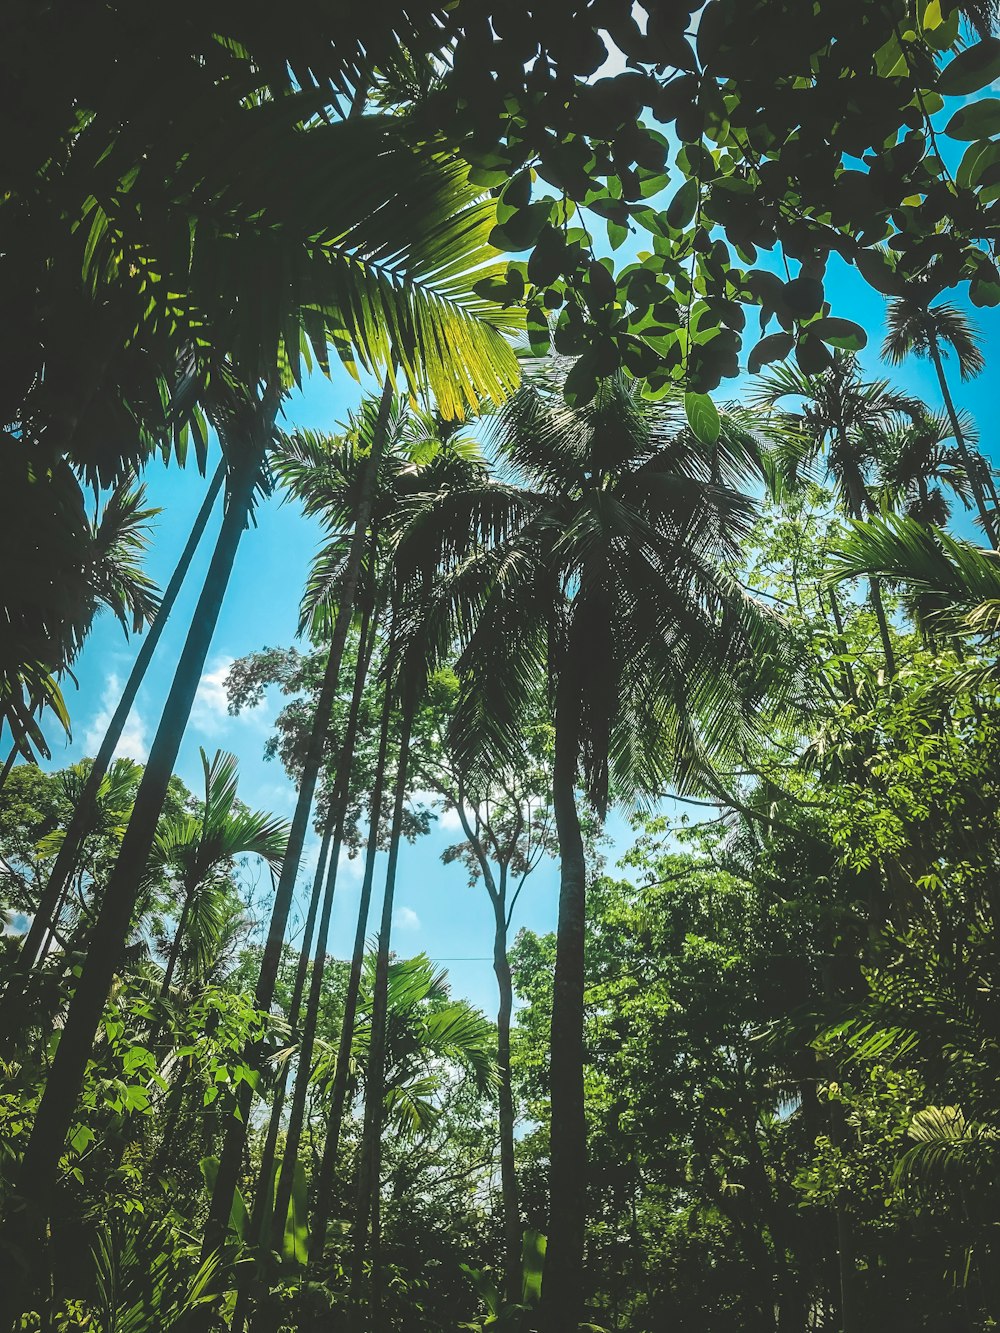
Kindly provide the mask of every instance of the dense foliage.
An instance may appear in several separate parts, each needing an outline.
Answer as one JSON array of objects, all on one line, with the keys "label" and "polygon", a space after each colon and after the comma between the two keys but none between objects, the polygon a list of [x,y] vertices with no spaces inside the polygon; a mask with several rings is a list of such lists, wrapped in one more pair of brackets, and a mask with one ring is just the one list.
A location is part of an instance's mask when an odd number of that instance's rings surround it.
[{"label": "dense foliage", "polygon": [[[985,371],[990,355],[969,308],[999,305],[1000,51],[993,0],[569,0],[294,6],[183,0],[166,7],[17,0],[4,22],[0,290],[6,305],[0,397],[0,1076],[0,1324],[19,1330],[540,1330],[986,1330],[997,1326],[998,966],[1000,501],[959,385]],[[290,821],[241,802],[235,756],[203,751],[196,793],[174,773],[243,536],[260,496],[275,490],[297,505],[321,537],[301,594],[298,638],[236,661],[225,683],[232,713],[283,696],[266,755],[280,762],[295,798]],[[496,1019],[457,995],[431,957],[402,957],[392,922],[413,845],[446,822],[455,836],[444,852],[488,903]],[[72,725],[63,689],[104,609],[141,643],[96,755],[55,769],[50,738]],[[221,495],[221,521],[145,762],[118,757],[125,724]],[[218,463],[174,572],[161,593],[144,569],[154,514],[142,474],[153,458],[205,472],[210,451]],[[368,389],[328,434],[295,427],[305,377],[344,371]],[[542,865],[559,875],[558,925],[552,936],[514,928]],[[353,940],[330,939],[338,882],[349,859],[361,866]],[[865,328],[840,307],[861,282],[885,300],[884,328]],[[934,372],[934,402],[902,389],[894,368],[914,356]],[[611,808],[632,817],[632,844],[608,849]]]}]

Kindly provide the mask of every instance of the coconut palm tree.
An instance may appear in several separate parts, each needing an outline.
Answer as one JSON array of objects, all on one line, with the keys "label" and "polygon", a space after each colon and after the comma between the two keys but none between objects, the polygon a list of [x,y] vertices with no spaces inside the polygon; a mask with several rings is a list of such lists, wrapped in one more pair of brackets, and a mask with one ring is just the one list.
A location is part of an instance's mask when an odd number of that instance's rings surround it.
[{"label": "coconut palm tree", "polygon": [[[299,790],[287,848],[276,889],[255,995],[258,1009],[269,1010],[277,978],[284,938],[316,786],[326,753],[329,723],[339,682],[341,665],[349,627],[355,613],[364,558],[371,545],[372,510],[384,451],[390,430],[394,397],[389,377],[377,402],[366,400],[356,418],[354,452],[360,456],[356,479],[355,508],[345,516],[342,496],[337,510],[347,529],[346,551],[341,549],[346,534],[342,525],[334,540],[342,556],[337,607],[332,622],[332,638],[299,781]],[[214,1187],[206,1237],[206,1250],[224,1236],[235,1192],[245,1136],[250,1089],[243,1096],[242,1118],[234,1118],[227,1126]]]},{"label": "coconut palm tree", "polygon": [[[345,541],[345,528],[350,522],[360,484],[367,484],[375,403],[364,404],[345,436],[333,442],[304,432],[290,440],[275,469],[285,485],[302,499],[307,512],[321,518],[331,535],[312,566],[303,603],[303,617],[316,625],[336,612],[338,620],[347,595],[345,587],[353,540]],[[370,515],[370,537],[365,558],[364,605],[391,604],[384,611],[387,660],[393,658],[396,605],[386,588],[382,539],[391,527],[401,494],[419,484],[417,480],[428,468],[480,466],[478,448],[451,423],[426,412],[408,412],[401,402],[388,402],[384,396],[378,410],[386,441],[368,477],[374,479]],[[334,1077],[333,1106],[317,1194],[323,1201],[327,1191],[322,1183],[333,1170],[346,1096],[346,1061],[359,991],[367,919],[369,911],[395,701],[394,691],[388,686],[383,711],[379,748],[369,805],[371,826],[341,1038],[345,1056]],[[391,905],[402,810],[397,801],[389,842],[391,860],[386,891]],[[290,1192],[294,1169],[294,1153],[287,1150],[279,1189]],[[326,1228],[322,1202],[312,1241],[315,1252],[321,1252]],[[297,1105],[299,1119],[304,1112],[305,1083],[301,1083]],[[387,930],[381,935],[383,960],[389,955]],[[401,756],[406,754],[407,742],[402,735],[398,743]],[[297,1147],[297,1129],[290,1126],[289,1139]],[[408,729],[405,710],[399,724],[404,735]],[[337,798],[346,803],[348,793],[345,787]],[[299,1069],[298,1079],[308,1078],[308,1070]]]},{"label": "coconut palm tree", "polygon": [[[821,455],[845,510],[852,518],[862,518],[877,511],[869,477],[876,463],[878,431],[892,431],[919,411],[913,400],[892,390],[886,380],[865,381],[855,356],[837,350],[828,369],[812,375],[785,363],[757,379],[753,401],[757,407],[772,412],[790,399],[801,405],[796,409],[781,408],[779,422],[798,430],[802,446],[802,462],[809,463]],[[877,579],[870,581],[870,594],[888,674],[895,673],[894,651],[880,587]]]},{"label": "coconut palm tree", "polygon": [[990,467],[972,446],[953,399],[944,366],[944,357],[949,349],[955,355],[961,379],[965,381],[979,375],[985,367],[980,335],[964,313],[948,303],[930,305],[930,296],[914,289],[908,296],[890,299],[887,316],[888,329],[881,352],[891,364],[899,364],[910,354],[929,359],[934,367],[955,441],[972,490],[982,527],[991,545],[997,547],[996,518],[987,504],[986,492],[989,487],[995,509],[997,504]]},{"label": "coconut palm tree", "polygon": [[[284,1152],[275,1195],[275,1218],[281,1217],[282,1230],[291,1198],[306,1108],[306,1100],[317,1036],[331,917],[350,792],[350,780],[364,691],[375,639],[370,615],[366,610],[362,624],[351,701],[337,767],[337,784],[330,803],[333,828],[332,849],[310,977],[310,984],[302,1026],[296,1075],[285,1140]],[[373,810],[371,818],[377,823],[379,811]],[[267,1180],[262,1162],[261,1180]]]},{"label": "coconut palm tree", "polygon": [[558,373],[523,388],[493,420],[492,440],[510,479],[447,488],[419,497],[396,554],[401,578],[422,570],[432,590],[419,628],[425,657],[448,655],[456,634],[463,645],[457,667],[463,685],[454,737],[469,769],[513,760],[519,724],[536,690],[549,690],[555,725],[553,803],[560,857],[560,894],[551,1041],[551,1141],[549,1242],[543,1291],[545,1328],[553,1333],[576,1329],[583,1313],[587,1154],[583,1091],[583,955],[587,871],[577,792],[602,815],[610,799],[627,800],[674,785],[689,789],[704,779],[711,758],[730,759],[750,735],[750,709],[781,654],[777,623],[745,595],[725,569],[753,518],[755,504],[736,487],[759,466],[757,446],[737,419],[725,418],[716,442],[704,445],[687,429],[678,401],[647,402],[636,383],[619,377],[601,383],[592,402],[576,410],[566,407]]}]

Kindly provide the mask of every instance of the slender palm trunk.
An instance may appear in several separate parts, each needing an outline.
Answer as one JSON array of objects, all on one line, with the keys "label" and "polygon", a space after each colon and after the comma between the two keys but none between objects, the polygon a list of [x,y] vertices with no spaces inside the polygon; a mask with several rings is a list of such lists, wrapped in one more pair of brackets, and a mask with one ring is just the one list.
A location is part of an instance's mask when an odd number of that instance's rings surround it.
[{"label": "slender palm trunk", "polygon": [[20,991],[25,973],[38,958],[50,926],[58,924],[59,904],[64,901],[64,890],[75,870],[82,842],[92,826],[96,799],[100,785],[108,770],[149,665],[172,611],[225,479],[226,465],[222,458],[213,476],[180,556],[165,590],[155,618],[145,634],[119,701],[110,721],[71,818],[21,952],[22,967],[10,977],[7,990],[12,994]]},{"label": "slender palm trunk", "polygon": [[[55,1186],[59,1162],[107,995],[126,939],[139,886],[155,836],[156,826],[205,663],[240,541],[248,519],[280,398],[277,391],[268,392],[260,409],[252,437],[232,475],[229,501],[207,575],[163,710],[116,864],[108,881],[89,950],[67,1016],[17,1180],[20,1208],[8,1210],[8,1223],[21,1245],[26,1233],[38,1239]],[[30,1293],[26,1277],[20,1281],[12,1274],[0,1303],[13,1313]]]},{"label": "slender palm trunk", "polygon": [[362,630],[349,715],[347,722],[333,803],[336,810],[334,844],[315,948],[310,985],[282,1163],[275,1200],[273,1248],[278,1248],[291,1198],[304,1120],[322,997],[330,923],[335,892],[339,859],[350,792],[350,779],[365,683],[371,656],[367,617]]},{"label": "slender palm trunk", "polygon": [[878,627],[886,666],[886,674],[890,677],[894,676],[896,671],[895,660],[888,619],[885,611],[880,581],[872,576],[869,580],[871,601]]},{"label": "slender palm trunk", "polygon": [[[374,427],[372,445],[359,480],[360,495],[327,664],[305,758],[289,839],[276,891],[255,994],[256,1007],[266,1013],[271,1007],[293,894],[317,781],[324,757],[329,721],[338,685],[344,649],[357,598],[357,591],[376,489],[380,461],[386,438],[393,393],[391,380],[387,377]],[[249,1120],[252,1087],[244,1082],[239,1093],[240,1116],[228,1120],[204,1238],[206,1255],[223,1242],[237,1184]],[[256,1070],[260,1056],[259,1046],[246,1051],[247,1063]]]},{"label": "slender palm trunk", "polygon": [[19,753],[19,748],[17,742],[14,742],[11,748],[0,772],[0,790],[3,787]]},{"label": "slender palm trunk", "polygon": [[160,994],[163,998],[168,995],[181,950],[194,895],[194,886],[185,883],[183,887],[184,899],[181,913],[172,942],[160,989]]},{"label": "slender palm trunk", "polygon": [[522,1233],[515,1162],[514,1126],[515,1121],[510,1060],[510,1032],[513,997],[511,971],[507,954],[507,927],[504,898],[503,894],[494,902],[495,924],[493,962],[499,996],[497,1023],[498,1110],[502,1201],[504,1225],[506,1295],[509,1302],[519,1301],[521,1294],[520,1258]]},{"label": "slender palm trunk", "polygon": [[[402,720],[386,879],[377,949],[371,1025],[371,1041],[366,1078],[365,1109],[359,1167],[358,1202],[354,1223],[350,1294],[350,1311],[357,1328],[365,1325],[359,1303],[370,1221],[374,1221],[374,1204],[380,1188],[381,1149],[386,1053],[389,955],[395,884],[399,857],[408,771],[408,754],[415,704],[411,687],[407,687],[407,696],[402,705]],[[371,1250],[371,1328],[378,1333],[381,1328],[379,1315],[381,1292],[380,1255],[377,1235],[373,1231]]]},{"label": "slender palm trunk", "polygon": [[997,549],[997,537],[993,517],[988,508],[979,470],[980,459],[973,457],[961,427],[958,415],[947,380],[937,338],[932,334],[929,339],[929,352],[937,374],[939,384],[955,439],[970,483],[986,537],[992,549]]},{"label": "slender palm trunk", "polygon": [[[282,1062],[275,1081],[266,1136],[262,1151],[250,1221],[249,1235],[251,1245],[257,1244],[262,1232],[267,1209],[273,1198],[273,1177],[277,1145],[283,1114],[288,1068],[287,1062]],[[332,808],[325,825],[303,933],[303,939],[288,1009],[288,1023],[293,1032],[298,1026],[302,999],[335,823],[335,813]],[[255,1283],[261,1275],[259,1266],[247,1264],[237,1270],[237,1293],[229,1333],[243,1333]]]},{"label": "slender palm trunk", "polygon": [[[880,582],[876,577],[869,577],[870,599],[878,627],[885,661],[886,673],[890,678],[895,675],[895,661],[888,619],[885,611]],[[844,473],[850,511],[856,519],[875,513],[875,507],[859,468],[854,467]],[[850,445],[845,432],[841,426],[841,450],[846,461],[850,456]]]},{"label": "slender palm trunk", "polygon": [[384,790],[392,709],[391,690],[386,686],[370,809],[370,822],[365,864],[351,964],[347,987],[331,1097],[331,1112],[323,1152],[314,1190],[314,1213],[310,1244],[310,1259],[314,1264],[322,1260],[330,1211],[330,1199],[349,1082],[351,1054],[365,947],[365,942],[379,836],[378,826]]},{"label": "slender palm trunk", "polygon": [[584,992],[586,883],[586,863],[575,790],[580,745],[579,714],[566,683],[560,682],[556,711],[556,729],[553,774],[553,804],[560,854],[560,887],[550,1049],[550,1192],[548,1241],[542,1289],[542,1327],[546,1333],[577,1333],[583,1310],[585,1220],[587,1196],[587,1144],[584,1095],[583,996]]}]

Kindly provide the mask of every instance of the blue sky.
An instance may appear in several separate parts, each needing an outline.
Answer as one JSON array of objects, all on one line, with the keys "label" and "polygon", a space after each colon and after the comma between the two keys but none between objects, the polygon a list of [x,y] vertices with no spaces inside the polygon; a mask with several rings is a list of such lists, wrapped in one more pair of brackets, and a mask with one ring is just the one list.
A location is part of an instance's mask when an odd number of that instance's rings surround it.
[{"label": "blue sky", "polygon": [[[177,767],[178,774],[197,792],[200,773],[198,747],[231,749],[240,759],[240,796],[249,804],[290,817],[296,794],[277,761],[264,762],[263,748],[280,701],[272,696],[258,709],[234,719],[227,716],[223,679],[233,659],[267,646],[287,646],[294,640],[300,588],[320,534],[295,506],[275,497],[259,506],[256,526],[245,534]],[[424,950],[448,968],[454,990],[491,1012],[496,1005],[490,961],[492,917],[483,889],[470,889],[460,866],[442,866],[440,854],[454,837],[454,817],[445,817],[428,837],[403,852],[397,886],[394,946],[402,955]],[[74,669],[79,688],[67,680],[66,693],[74,724],[72,744],[54,739],[52,766],[62,766],[95,750],[137,646],[125,640],[117,623],[107,615],[99,619]],[[219,519],[216,513],[130,719],[121,751],[139,760],[145,757],[206,566]],[[870,345],[861,357],[869,373],[890,375],[894,383],[937,407],[941,402],[932,368],[915,360],[895,372],[879,366],[878,349],[884,327],[884,300],[835,257],[828,272],[827,293],[835,314],[855,319],[869,331]],[[148,569],[161,588],[167,581],[200,503],[205,482],[192,467],[185,471],[156,464],[145,473],[151,502],[164,510],[156,521]],[[363,392],[346,373],[337,369],[329,382],[317,373],[287,405],[285,424],[334,431]],[[554,865],[542,864],[522,894],[514,924],[542,931],[555,928],[557,877]],[[997,412],[989,371],[978,381],[961,386],[955,373],[952,388],[958,403],[978,419],[983,453],[995,457]],[[350,948],[360,880],[358,861],[343,865],[328,946],[342,956]],[[971,311],[982,330],[987,352],[1000,345],[1000,314],[997,310]],[[609,866],[629,844],[628,822],[622,812],[611,813]],[[306,849],[299,893],[305,893],[319,842],[312,835]],[[643,235],[630,239],[614,257],[618,267],[648,242]],[[738,396],[739,382],[729,382],[715,394],[719,401]],[[745,346],[756,342],[752,311]],[[958,529],[972,535],[971,524],[958,518]]]},{"label": "blue sky", "polygon": [[[264,762],[263,748],[280,701],[270,696],[260,708],[235,719],[227,715],[223,680],[231,660],[263,647],[289,645],[294,638],[299,594],[319,531],[290,504],[273,497],[259,508],[256,527],[245,534],[177,767],[178,774],[197,792],[200,773],[198,747],[231,749],[240,759],[240,795],[247,803],[291,817],[295,792],[277,761]],[[425,950],[447,967],[455,990],[490,1011],[495,1005],[490,961],[492,917],[484,891],[469,888],[462,868],[441,865],[441,852],[456,835],[447,816],[428,837],[402,853],[393,944],[403,954]],[[59,766],[94,752],[135,650],[109,615],[99,619],[75,669],[79,688],[67,682],[67,696],[74,722],[73,743],[54,742],[53,764]],[[122,750],[142,760],[151,739],[211,549],[217,514],[161,643],[129,724]],[[204,481],[195,471],[153,465],[146,474],[151,502],[164,509],[156,521],[148,569],[162,587],[169,576],[201,499]],[[362,392],[345,372],[336,371],[331,382],[315,375],[287,407],[287,424],[333,430]],[[863,357],[870,372],[879,371],[877,348],[884,320],[883,300],[850,273],[834,273],[828,290],[835,312],[856,319],[871,332],[871,345]],[[557,887],[555,866],[542,864],[524,891],[514,924],[542,931],[555,927]],[[343,956],[352,938],[361,867],[354,862],[342,866],[329,945]],[[996,411],[989,372],[977,382],[953,387],[959,403],[978,417],[984,451],[993,456],[996,433]],[[928,366],[914,361],[892,375],[894,382],[938,405],[937,382]],[[624,814],[613,813],[609,824],[611,864],[630,841]],[[1000,315],[995,311],[974,312],[990,346],[1000,346]],[[301,879],[304,886],[315,861],[318,840],[309,838]]]}]

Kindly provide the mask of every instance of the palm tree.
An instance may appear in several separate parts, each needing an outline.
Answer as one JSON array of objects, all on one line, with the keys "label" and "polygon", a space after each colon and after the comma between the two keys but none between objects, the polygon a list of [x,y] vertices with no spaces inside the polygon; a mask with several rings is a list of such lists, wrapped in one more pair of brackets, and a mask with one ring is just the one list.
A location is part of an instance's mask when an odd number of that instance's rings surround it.
[{"label": "palm tree", "polygon": [[[785,363],[758,379],[753,399],[757,406],[771,412],[787,399],[802,400],[800,411],[782,410],[778,421],[799,431],[804,460],[807,464],[822,453],[847,515],[860,519],[877,511],[868,476],[877,459],[878,432],[891,431],[918,411],[914,401],[890,389],[886,380],[865,381],[854,355],[836,351],[830,368],[817,374],[808,374]],[[870,580],[870,593],[888,674],[895,674],[895,663],[889,626],[878,580]]]},{"label": "palm tree", "polygon": [[[350,792],[350,780],[364,691],[375,638],[367,610],[362,623],[351,701],[337,768],[337,785],[331,800],[331,817],[333,824],[332,850],[310,978],[310,985],[298,1054],[298,1062],[281,1168],[276,1189],[274,1219],[280,1218],[282,1231],[291,1198],[306,1107],[306,1101],[318,1028],[332,909]],[[377,823],[379,811],[373,810],[371,818]],[[261,1180],[267,1180],[262,1163]]]},{"label": "palm tree", "polygon": [[[372,153],[389,142],[398,147],[402,127],[397,118],[364,118],[330,128],[347,131],[355,153],[364,138],[367,154],[351,182],[339,160],[337,194],[323,201],[323,208],[340,208],[340,222],[315,217],[316,198],[309,213],[310,235],[323,237],[311,268],[310,307],[328,310],[328,327],[345,350],[351,342],[370,363],[387,367],[395,344],[403,371],[413,383],[428,385],[447,415],[455,415],[481,392],[501,400],[517,378],[516,360],[503,335],[521,319],[473,293],[472,288],[497,267],[486,238],[495,221],[495,202],[480,199],[464,165],[436,150],[401,156],[395,177],[373,171]],[[204,665],[239,542],[257,489],[284,383],[271,368],[292,363],[268,357],[261,366],[264,388],[237,399],[227,431],[231,469],[227,508],[202,595],[167,698],[120,855],[104,896],[96,946],[88,953],[19,1173],[17,1190],[37,1227],[46,1209],[89,1052],[128,927],[133,897],[155,837],[156,823]],[[8,1296],[15,1305],[26,1292],[22,1285]],[[358,123],[377,119],[381,122],[359,132]],[[362,285],[365,300],[353,301]]]},{"label": "palm tree", "polygon": [[549,1333],[576,1330],[583,1310],[587,1156],[583,1090],[583,1003],[586,864],[577,790],[602,814],[609,800],[698,785],[711,757],[732,757],[750,733],[747,708],[781,654],[777,626],[723,570],[753,518],[754,505],[735,485],[758,466],[757,447],[738,421],[726,417],[716,443],[704,445],[686,428],[677,402],[649,403],[633,381],[618,377],[601,383],[592,402],[574,411],[565,406],[559,375],[524,387],[494,419],[493,443],[513,479],[443,490],[423,497],[400,544],[397,563],[439,579],[419,632],[444,656],[457,632],[463,644],[457,667],[463,685],[454,737],[468,769],[513,760],[519,723],[536,689],[550,689],[555,725],[553,804],[560,856],[560,893],[551,1040],[551,1133],[549,1238],[543,1290],[543,1323]]},{"label": "palm tree", "polygon": [[180,895],[180,913],[162,977],[161,994],[167,995],[184,948],[188,948],[196,971],[205,963],[199,943],[205,932],[197,932],[188,940],[188,920],[211,910],[211,881],[218,868],[243,855],[259,856],[275,872],[279,866],[288,842],[288,825],[269,813],[248,810],[237,801],[237,758],[231,753],[218,751],[210,761],[204,749],[199,749],[204,777],[204,805],[198,813],[184,812],[161,821],[157,829],[151,859],[152,867],[176,874]]},{"label": "palm tree", "polygon": [[23,947],[23,967],[8,978],[4,994],[5,1005],[9,994],[16,993],[23,982],[24,971],[38,957],[45,932],[58,921],[58,906],[73,872],[81,843],[89,830],[100,785],[109,768],[149,665],[177,598],[226,476],[224,457],[215,471],[179,559],[165,590],[154,619],[145,635],[123,691],[89,771],[87,781],[80,793]]},{"label": "palm tree", "polygon": [[[957,449],[949,443],[954,437],[950,424],[945,417],[925,411],[888,428],[873,432],[873,446],[876,452],[881,483],[880,507],[905,514],[933,526],[943,526],[950,515],[950,503],[942,488],[946,487],[966,503],[970,484]],[[973,428],[971,422],[962,422],[967,437]]]},{"label": "palm tree", "polygon": [[[371,486],[371,533],[366,554],[364,605],[391,602],[386,614],[387,661],[393,661],[398,603],[386,590],[382,537],[390,528],[402,493],[414,487],[427,468],[480,466],[478,447],[457,432],[457,426],[425,412],[406,413],[401,403],[388,403],[383,397],[385,446],[366,477],[366,467],[373,450],[366,446],[371,432],[362,428],[375,407],[370,403],[352,420],[353,427],[339,444],[303,433],[291,441],[276,469],[285,483],[303,499],[307,512],[320,516],[332,535],[312,566],[304,600],[304,616],[321,623],[336,606],[338,619],[346,601],[345,582],[352,545],[345,546],[343,530],[356,505],[352,500],[363,480]],[[387,685],[369,810],[372,821],[341,1035],[342,1057],[334,1078],[330,1124],[319,1175],[318,1214],[313,1230],[313,1253],[322,1253],[326,1226],[325,1199],[334,1166],[347,1091],[347,1062],[360,983],[366,928],[371,896],[394,705],[393,689]],[[389,840],[390,862],[387,890],[390,905],[403,809],[399,805]],[[295,1155],[286,1151],[281,1188],[290,1192]],[[299,1094],[299,1115],[304,1111],[305,1083]],[[408,729],[405,711],[399,722],[404,734]],[[348,792],[344,787],[337,799],[346,802]],[[387,959],[388,933],[381,937]],[[406,743],[399,739],[400,756],[405,755]],[[297,1148],[296,1129],[289,1130]],[[384,986],[384,966],[380,974],[380,986]],[[300,1067],[299,1078],[309,1077]]]},{"label": "palm tree", "polygon": [[[266,1245],[267,1238],[262,1233],[268,1209],[272,1219],[271,1247],[280,1251],[288,1211],[293,1195],[307,1097],[318,1030],[330,924],[350,792],[350,782],[363,698],[376,638],[376,623],[366,600],[358,638],[354,681],[343,737],[335,765],[336,779],[330,802],[288,1014],[291,1031],[301,1031],[295,1082],[278,1177],[274,1179],[277,1142],[283,1111],[288,1062],[282,1061],[272,1103],[267,1134],[261,1155],[251,1220],[251,1236]],[[260,1267],[253,1273],[247,1272],[240,1284],[230,1333],[242,1333],[253,1284],[262,1276]],[[308,971],[310,984],[304,1019],[300,1011]],[[319,920],[311,971],[309,965],[317,913]]]},{"label": "palm tree", "polygon": [[30,758],[32,746],[47,758],[49,751],[40,725],[31,714],[48,706],[69,734],[69,717],[56,680],[72,666],[100,610],[111,609],[126,633],[137,633],[154,620],[159,603],[156,587],[142,569],[150,522],[159,511],[146,508],[146,491],[130,474],[110,492],[97,519],[88,517],[82,487],[68,463],[47,467],[45,458],[8,434],[0,432],[0,605],[3,609],[3,632],[0,636],[0,726],[6,723],[21,753]]},{"label": "palm tree", "polygon": [[369,829],[355,935],[330,1099],[330,1112],[321,1160],[314,1187],[315,1208],[310,1239],[310,1261],[322,1261],[329,1219],[330,1197],[349,1085],[351,1052],[364,963],[366,937],[377,854],[380,839],[379,828],[389,757],[395,699],[392,683],[385,685],[373,779],[369,803]]},{"label": "palm tree", "polygon": [[[855,525],[832,553],[831,581],[870,572],[906,584],[913,592],[923,628],[941,628],[949,634],[968,637],[985,649],[993,652],[1000,637],[1000,557],[991,549],[982,548],[909,517],[894,515],[875,518]],[[995,684],[1000,672],[995,661],[985,666],[960,666],[953,675],[956,688]]]},{"label": "palm tree", "polygon": [[387,1029],[389,956],[395,888],[402,837],[402,823],[410,765],[409,747],[419,695],[420,680],[413,678],[403,681],[399,703],[400,727],[399,744],[389,837],[389,851],[380,923],[377,940],[371,1019],[371,1039],[366,1074],[367,1085],[358,1172],[358,1199],[354,1220],[350,1291],[352,1317],[359,1313],[359,1298],[370,1223],[372,1227],[371,1263],[371,1285],[373,1316],[377,1314],[380,1297],[380,1259],[377,1230],[380,1148],[384,1099]]},{"label": "palm tree", "polygon": [[[382,456],[389,433],[393,399],[391,380],[387,378],[377,407],[370,399],[364,403],[355,428],[362,456],[358,473],[357,500],[343,567],[329,653],[307,745],[289,841],[277,885],[255,994],[257,1007],[266,1012],[270,1006],[276,982],[286,928],[316,786],[326,752],[328,732],[349,627],[355,613],[364,556],[371,543],[370,528]],[[249,1086],[242,1098],[241,1118],[233,1118],[227,1127],[214,1186],[205,1247],[209,1249],[224,1235],[235,1192],[245,1136],[250,1094]],[[252,1051],[247,1056],[256,1063]]]},{"label": "palm tree", "polygon": [[[909,295],[889,301],[887,320],[888,330],[881,353],[891,364],[899,364],[910,354],[929,359],[934,367],[955,441],[974,496],[981,523],[992,547],[997,548],[995,518],[986,501],[985,485],[993,486],[989,465],[970,446],[967,434],[953,400],[944,367],[944,347],[949,347],[956,357],[961,379],[965,381],[980,374],[985,365],[978,332],[964,313],[946,302],[931,307],[929,291],[926,296],[914,289]],[[995,491],[992,496],[995,508],[997,503]]]},{"label": "palm tree", "polygon": [[[492,1092],[496,1085],[493,1033],[485,1017],[465,1000],[449,1001],[444,972],[436,972],[426,955],[403,961],[384,963],[384,982],[379,979],[380,965],[378,954],[367,959],[366,979],[368,1022],[360,1022],[354,1033],[354,1056],[359,1067],[365,1069],[367,1144],[363,1132],[362,1159],[352,1261],[352,1291],[356,1301],[359,1292],[369,1207],[371,1225],[370,1328],[381,1329],[381,1167],[383,1127],[390,1124],[406,1138],[432,1122],[437,1113],[432,1097],[442,1083],[440,1063],[458,1064],[468,1071],[480,1092]],[[377,1108],[369,1120],[368,1107]]]}]

